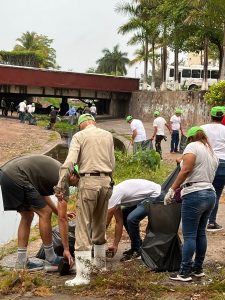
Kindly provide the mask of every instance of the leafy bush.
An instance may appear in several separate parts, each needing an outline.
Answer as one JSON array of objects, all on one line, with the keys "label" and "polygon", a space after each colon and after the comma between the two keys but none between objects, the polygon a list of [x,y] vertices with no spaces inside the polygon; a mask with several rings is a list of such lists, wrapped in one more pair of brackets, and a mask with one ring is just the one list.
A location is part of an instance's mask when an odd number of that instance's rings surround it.
[{"label": "leafy bush", "polygon": [[121,181],[134,178],[145,179],[153,181],[157,183],[162,183],[175,166],[173,165],[169,165],[164,163],[160,164],[160,155],[154,150],[146,151],[138,152],[134,155],[127,155],[120,151],[115,151],[116,163],[116,168],[113,177],[117,185]]},{"label": "leafy bush", "polygon": [[157,167],[160,167],[160,157],[159,153],[154,150],[150,150],[152,151],[141,151],[137,152],[129,158],[128,163],[129,164],[137,163],[142,167],[148,168],[151,170],[156,171]]},{"label": "leafy bush", "polygon": [[209,90],[204,96],[205,101],[209,104],[212,105],[225,105],[225,80],[221,81],[219,81],[219,82],[211,86]]}]

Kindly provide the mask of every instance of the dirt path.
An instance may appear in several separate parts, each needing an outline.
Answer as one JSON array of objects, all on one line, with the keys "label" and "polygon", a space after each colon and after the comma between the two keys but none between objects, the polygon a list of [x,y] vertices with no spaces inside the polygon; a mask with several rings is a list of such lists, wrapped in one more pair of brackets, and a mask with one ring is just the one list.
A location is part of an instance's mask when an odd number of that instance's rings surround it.
[{"label": "dirt path", "polygon": [[49,131],[39,128],[41,127],[20,123],[18,119],[2,118],[0,120],[0,165],[16,156],[21,155],[35,153],[43,153],[54,146],[54,145],[60,141],[60,135],[56,132]]}]

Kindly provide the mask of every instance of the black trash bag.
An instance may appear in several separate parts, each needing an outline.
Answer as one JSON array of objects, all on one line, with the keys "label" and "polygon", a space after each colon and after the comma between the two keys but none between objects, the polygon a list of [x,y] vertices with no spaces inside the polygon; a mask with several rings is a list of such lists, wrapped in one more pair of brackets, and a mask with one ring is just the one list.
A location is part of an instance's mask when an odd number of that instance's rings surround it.
[{"label": "black trash bag", "polygon": [[[61,239],[58,226],[57,226],[53,228],[52,232],[53,242],[53,246],[55,253],[59,256],[63,256],[63,252],[64,250]],[[74,257],[74,253],[75,249],[74,250],[75,238],[75,223],[74,221],[70,221],[69,224],[68,234],[69,244],[69,249],[72,256]],[[42,245],[37,254],[36,253],[36,258],[43,259],[45,259],[45,255],[43,243]]]},{"label": "black trash bag", "polygon": [[146,236],[143,242],[141,250],[141,257],[144,262],[152,271],[161,272],[169,271],[170,272],[178,271],[180,269],[181,257],[181,242],[177,234],[170,235],[172,234],[165,234],[161,233],[154,234],[150,231]]},{"label": "black trash bag", "polygon": [[148,231],[146,235],[142,244],[141,251],[141,255],[144,262],[150,269],[158,272],[165,271],[175,271],[179,270],[181,261],[181,242],[177,233],[179,227],[181,215],[181,204],[175,203],[165,206],[161,203],[149,203],[145,206],[148,212],[149,221],[148,226]]},{"label": "black trash bag", "polygon": [[179,147],[179,152],[182,154],[187,144],[187,137],[185,135],[181,135],[181,137]]},{"label": "black trash bag", "polygon": [[141,144],[142,150],[152,150],[153,149],[153,145],[151,140],[149,139],[147,140],[142,142]]},{"label": "black trash bag", "polygon": [[[177,176],[180,171],[180,165],[178,164],[174,170],[172,172],[166,179],[162,184],[161,187],[162,192],[167,193],[169,189],[172,185],[176,179]],[[163,198],[164,200],[164,197]]]}]

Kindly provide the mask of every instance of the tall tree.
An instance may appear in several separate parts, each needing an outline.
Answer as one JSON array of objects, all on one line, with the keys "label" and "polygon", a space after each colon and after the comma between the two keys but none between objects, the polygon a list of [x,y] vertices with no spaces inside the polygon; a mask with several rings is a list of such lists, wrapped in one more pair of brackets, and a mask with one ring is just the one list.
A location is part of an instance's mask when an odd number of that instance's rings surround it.
[{"label": "tall tree", "polygon": [[49,67],[55,68],[56,66],[56,53],[55,49],[51,47],[52,42],[53,44],[53,39],[48,38],[46,35],[39,35],[35,32],[30,32],[28,31],[24,33],[23,32],[22,36],[17,39],[17,43],[14,48],[15,51],[32,51],[36,53],[41,57],[43,58],[42,61],[41,65],[38,67],[51,68]]},{"label": "tall tree", "polygon": [[[158,25],[156,21],[152,17],[157,4],[159,0],[134,0],[130,3],[126,2],[118,5],[116,9],[117,12],[122,13],[130,17],[127,23],[126,23],[120,27],[118,32],[124,34],[131,33],[135,34],[127,44],[141,44],[144,49],[144,55],[143,59],[144,63],[143,89],[147,89],[148,66],[149,54],[149,45],[150,43],[154,54],[154,49],[159,32],[158,31]],[[152,69],[153,77],[154,81],[154,63],[155,58],[153,56],[153,71]],[[152,89],[155,89],[155,83],[153,80],[152,85]]]},{"label": "tall tree", "polygon": [[98,66],[96,72],[100,73],[104,73],[113,75],[118,76],[127,74],[127,70],[126,67],[129,63],[130,60],[128,59],[127,54],[128,53],[119,51],[119,45],[115,45],[112,51],[106,48],[101,51],[104,55],[102,58],[98,59],[96,63],[98,64]]}]

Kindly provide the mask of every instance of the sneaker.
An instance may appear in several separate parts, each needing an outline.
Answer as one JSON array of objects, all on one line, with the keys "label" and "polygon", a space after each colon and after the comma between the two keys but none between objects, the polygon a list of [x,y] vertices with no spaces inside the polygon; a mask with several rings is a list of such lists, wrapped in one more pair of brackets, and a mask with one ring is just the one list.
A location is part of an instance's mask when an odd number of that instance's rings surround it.
[{"label": "sneaker", "polygon": [[15,265],[15,269],[19,271],[21,270],[25,270],[29,271],[29,272],[42,270],[44,266],[43,263],[44,262],[33,262],[29,260],[28,260],[23,264],[22,264],[17,261]]},{"label": "sneaker", "polygon": [[185,273],[179,272],[181,273],[177,273],[170,275],[169,279],[170,278],[172,280],[185,282],[192,281],[192,276],[191,278],[190,273]]},{"label": "sneaker", "polygon": [[63,258],[64,257],[57,256],[55,260],[53,261],[55,262],[51,262],[45,261],[45,263],[44,270],[47,272],[57,272],[58,270],[59,265],[61,261]]},{"label": "sneaker", "polygon": [[141,255],[140,250],[133,250],[133,253],[127,254],[126,253],[120,261],[122,262],[125,261],[130,261],[134,259],[138,259]]},{"label": "sneaker", "polygon": [[132,249],[129,249],[123,252],[123,255],[132,255],[133,254],[135,250],[131,248]]},{"label": "sneaker", "polygon": [[195,275],[194,276],[199,278],[201,277],[204,277],[205,275],[205,273],[204,273],[202,268],[193,268],[193,270],[191,274],[191,275]]},{"label": "sneaker", "polygon": [[207,231],[212,232],[216,232],[224,229],[223,228],[223,227],[215,222],[214,224],[208,224],[207,227]]}]

